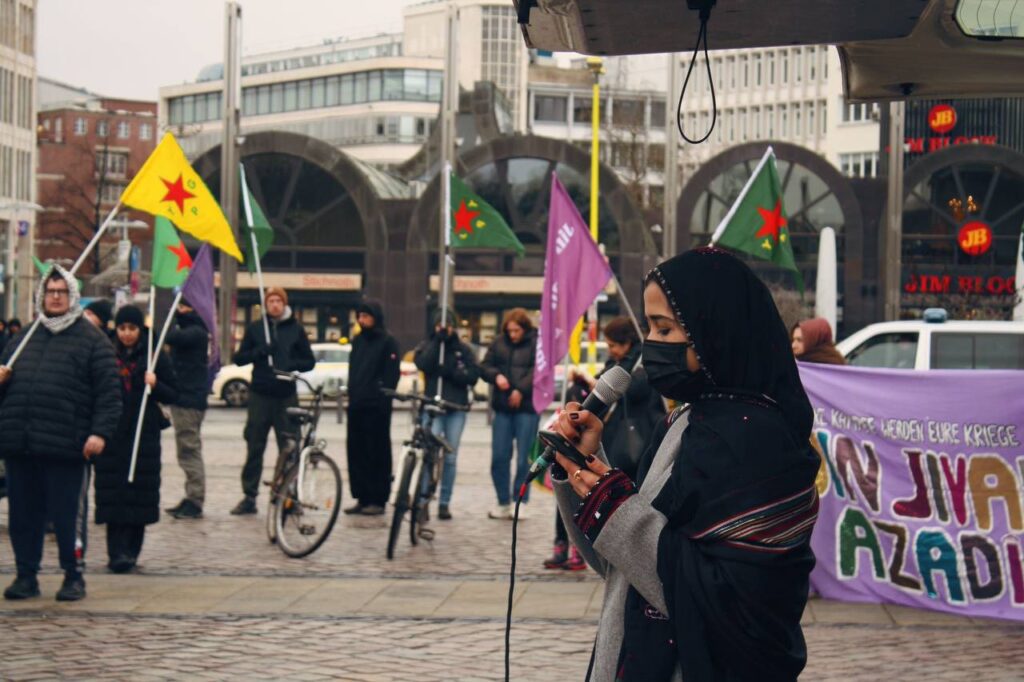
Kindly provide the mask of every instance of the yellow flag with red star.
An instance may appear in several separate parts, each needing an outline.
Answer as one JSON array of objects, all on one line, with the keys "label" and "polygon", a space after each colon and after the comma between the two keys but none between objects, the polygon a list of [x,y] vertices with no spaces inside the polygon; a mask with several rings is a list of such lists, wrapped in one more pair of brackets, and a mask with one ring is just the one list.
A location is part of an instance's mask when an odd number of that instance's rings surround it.
[{"label": "yellow flag with red star", "polygon": [[233,232],[218,203],[188,161],[173,135],[168,132],[143,165],[121,196],[121,203],[154,215],[165,217],[181,230],[201,241],[207,242],[235,258],[240,262],[243,260]]}]

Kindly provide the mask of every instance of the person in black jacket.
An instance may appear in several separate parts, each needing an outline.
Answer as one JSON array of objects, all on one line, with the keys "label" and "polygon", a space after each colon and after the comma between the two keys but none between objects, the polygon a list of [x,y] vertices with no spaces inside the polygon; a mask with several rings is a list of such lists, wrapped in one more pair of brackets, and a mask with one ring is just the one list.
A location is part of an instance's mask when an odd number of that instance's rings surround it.
[{"label": "person in black jacket", "polygon": [[77,529],[75,523],[87,462],[102,451],[113,435],[121,413],[121,398],[113,346],[100,331],[82,317],[77,281],[57,264],[38,287],[36,305],[42,311],[41,324],[12,368],[7,364],[25,334],[19,334],[9,341],[0,358],[0,457],[6,458],[10,533],[18,575],[4,593],[5,599],[23,599],[39,595],[37,577],[42,555],[45,521],[53,520],[64,581],[56,599],[69,602],[85,597],[84,566],[75,548],[85,551],[84,527]]},{"label": "person in black jacket", "polygon": [[178,385],[177,397],[170,405],[171,418],[174,427],[178,462],[185,475],[185,497],[175,506],[164,510],[177,519],[201,518],[205,497],[205,472],[202,454],[201,428],[208,405],[209,382],[209,333],[201,318],[194,310],[186,299],[182,297],[177,308],[174,325],[166,335],[166,343],[171,349],[170,355]]},{"label": "person in black jacket", "polygon": [[[537,435],[539,418],[533,407],[532,393],[536,348],[536,338],[531,320],[525,309],[516,308],[507,312],[503,320],[502,333],[495,338],[482,363],[483,377],[494,386],[491,403],[495,413],[493,422],[491,475],[497,497],[498,506],[488,514],[490,518],[511,519],[513,492],[520,489],[528,471],[528,455]],[[514,440],[517,452],[517,462],[514,488],[510,479],[510,464]],[[524,503],[528,501],[529,489],[524,496]]]},{"label": "person in black jacket", "polygon": [[[108,568],[115,573],[123,573],[134,569],[143,545],[146,526],[159,520],[159,499],[161,475],[161,430],[165,420],[158,403],[172,403],[177,397],[175,375],[169,358],[161,351],[154,372],[148,372],[146,330],[143,313],[135,306],[127,305],[119,309],[115,317],[117,339],[115,350],[123,401],[123,408],[114,439],[95,463],[95,522],[107,525]],[[128,482],[135,434],[144,392],[146,385],[152,390],[146,406],[140,437],[133,483]]]},{"label": "person in black jacket", "polygon": [[400,361],[397,341],[386,331],[381,303],[372,299],[365,299],[356,309],[361,332],[353,339],[349,365],[348,392],[347,456],[350,488],[355,504],[345,509],[346,514],[382,515],[390,492],[392,457],[390,435],[392,400],[381,393],[382,388],[395,389],[400,376]]},{"label": "person in black jacket", "polygon": [[[439,310],[434,316],[432,336],[417,346],[414,356],[415,365],[425,374],[425,394],[432,396],[440,395],[444,400],[462,405],[471,405],[472,388],[482,374],[472,348],[461,341],[456,333],[457,319],[453,311],[447,311],[446,324],[442,327],[442,316]],[[445,454],[439,501],[438,517],[443,520],[451,519],[450,505],[456,474],[457,452],[467,417],[467,412],[455,411],[434,416],[431,421],[432,432],[443,435],[455,450]],[[442,366],[440,357],[442,343],[444,347],[444,361]]]},{"label": "person in black jacket", "polygon": [[249,325],[233,361],[238,366],[253,364],[252,379],[244,437],[248,446],[246,461],[241,476],[244,497],[230,512],[235,515],[255,514],[265,447],[270,428],[274,428],[280,457],[287,447],[288,440],[294,438],[294,425],[286,412],[287,408],[298,404],[294,382],[278,379],[274,371],[303,372],[314,369],[315,361],[304,327],[293,317],[286,293],[282,288],[272,287],[266,290],[265,301],[270,337],[268,345],[263,320],[257,320]]}]

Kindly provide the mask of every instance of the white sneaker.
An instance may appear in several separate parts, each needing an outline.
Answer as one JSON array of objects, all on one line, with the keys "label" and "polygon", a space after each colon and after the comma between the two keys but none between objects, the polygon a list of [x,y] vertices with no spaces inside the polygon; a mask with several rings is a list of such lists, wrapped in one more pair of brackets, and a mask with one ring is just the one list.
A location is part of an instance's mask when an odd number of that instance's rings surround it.
[{"label": "white sneaker", "polygon": [[499,519],[506,520],[512,518],[512,510],[511,505],[498,505],[488,512],[488,517],[492,519]]}]

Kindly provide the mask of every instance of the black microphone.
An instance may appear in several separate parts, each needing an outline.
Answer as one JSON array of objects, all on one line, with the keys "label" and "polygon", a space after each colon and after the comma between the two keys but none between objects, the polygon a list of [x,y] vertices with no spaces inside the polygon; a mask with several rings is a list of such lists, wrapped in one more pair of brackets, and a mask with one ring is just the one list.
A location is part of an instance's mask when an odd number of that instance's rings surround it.
[{"label": "black microphone", "polygon": [[[582,409],[589,411],[601,419],[613,405],[620,400],[627,390],[631,381],[631,373],[620,366],[615,366],[603,373],[592,391],[582,403]],[[529,470],[523,489],[548,467],[555,459],[555,450],[548,446],[533,464]]]}]

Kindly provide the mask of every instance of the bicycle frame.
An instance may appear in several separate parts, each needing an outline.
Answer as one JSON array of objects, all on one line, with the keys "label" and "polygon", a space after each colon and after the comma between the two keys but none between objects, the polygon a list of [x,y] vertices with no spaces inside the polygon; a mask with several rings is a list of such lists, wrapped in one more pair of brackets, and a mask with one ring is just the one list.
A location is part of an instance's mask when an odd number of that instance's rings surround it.
[{"label": "bicycle frame", "polygon": [[[288,380],[300,381],[308,387],[314,397],[311,408],[312,415],[306,422],[299,425],[298,437],[296,441],[296,448],[298,452],[298,458],[295,464],[298,468],[297,483],[298,504],[303,505],[308,502],[303,499],[305,471],[310,455],[315,452],[323,452],[324,444],[317,441],[317,428],[322,411],[323,395],[323,386],[314,387],[304,378],[296,373],[288,374]],[[281,473],[290,469],[286,460]],[[285,380],[284,376],[279,375],[280,379]]]}]

